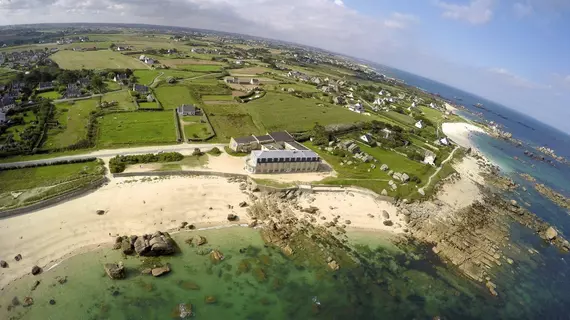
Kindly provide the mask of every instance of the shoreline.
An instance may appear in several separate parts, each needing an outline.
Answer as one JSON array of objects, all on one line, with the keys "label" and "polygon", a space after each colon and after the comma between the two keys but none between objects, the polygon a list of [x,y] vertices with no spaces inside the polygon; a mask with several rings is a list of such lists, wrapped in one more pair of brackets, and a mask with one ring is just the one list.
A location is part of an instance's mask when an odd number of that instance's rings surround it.
[{"label": "shoreline", "polygon": [[485,130],[479,127],[469,123],[463,122],[453,123],[447,122],[442,124],[442,130],[445,135],[458,145],[467,149],[472,148],[470,149],[479,150],[475,144],[471,140],[471,135],[475,133],[476,134],[488,134]]}]

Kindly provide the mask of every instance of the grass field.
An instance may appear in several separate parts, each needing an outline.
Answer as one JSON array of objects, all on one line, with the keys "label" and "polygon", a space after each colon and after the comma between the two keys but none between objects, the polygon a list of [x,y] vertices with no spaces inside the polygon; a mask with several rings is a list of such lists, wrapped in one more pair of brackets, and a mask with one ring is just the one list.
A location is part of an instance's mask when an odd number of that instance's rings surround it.
[{"label": "grass field", "polygon": [[413,126],[417,121],[411,117],[407,115],[401,114],[394,111],[390,111],[386,112],[381,112],[382,115],[395,121],[406,126]]},{"label": "grass field", "polygon": [[177,69],[198,72],[218,72],[221,70],[222,66],[217,65],[197,64],[189,64],[187,65],[177,65]]},{"label": "grass field", "polygon": [[270,90],[279,91],[281,91],[283,87],[286,91],[290,88],[294,89],[295,91],[306,92],[320,92],[315,86],[307,84],[300,83],[296,83],[294,84],[288,84],[270,85],[268,86]]},{"label": "grass field", "polygon": [[200,98],[204,101],[234,101],[233,97],[230,95],[205,95]]},{"label": "grass field", "polygon": [[[83,163],[67,164],[12,170],[8,170],[0,171],[0,208],[12,208],[22,206],[53,197],[70,190],[78,188],[101,177],[104,171],[103,167],[95,161]],[[10,192],[21,192],[21,194],[15,199]]]},{"label": "grass field", "polygon": [[183,104],[196,104],[197,100],[191,95],[189,88],[183,85],[164,85],[155,89],[154,91],[157,98],[161,103],[165,110],[171,110],[176,108]]},{"label": "grass field", "polygon": [[51,56],[51,59],[58,64],[60,68],[65,69],[77,70],[84,69],[106,69],[110,68],[125,69],[146,69],[146,66],[135,58],[123,55],[119,53],[106,50],[98,51],[89,51],[83,52],[66,50],[62,50]]},{"label": "grass field", "polygon": [[159,104],[156,102],[139,102],[139,108],[146,109],[160,109]]},{"label": "grass field", "polygon": [[56,100],[54,99],[58,99],[62,96],[56,91],[50,91],[46,92],[43,92],[36,95],[39,97],[41,97],[47,99],[51,99]]},{"label": "grass field", "polygon": [[172,112],[131,112],[125,113],[108,114],[102,117],[99,121],[99,133],[97,143],[97,148],[119,147],[133,145],[163,144],[174,143],[176,139],[174,117]]},{"label": "grass field", "polygon": [[12,134],[15,141],[21,141],[20,135],[27,127],[32,126],[31,122],[37,121],[37,118],[35,114],[31,111],[26,111],[28,112],[25,112],[23,117],[24,121],[24,124],[19,125],[15,126],[10,126],[2,136],[0,136],[0,141],[3,141],[7,134]]},{"label": "grass field", "polygon": [[89,121],[89,112],[96,110],[98,101],[94,99],[90,99],[86,100],[79,100],[72,103],[68,102],[56,104],[55,108],[56,112],[54,118],[58,120],[59,126],[50,128],[47,133],[47,138],[42,147],[42,149],[55,149],[64,148],[74,144],[85,138],[87,134],[87,125]]},{"label": "grass field", "polygon": [[182,118],[184,134],[186,139],[203,139],[209,137],[212,133],[210,127],[207,123],[201,123],[201,116],[186,116]]},{"label": "grass field", "polygon": [[132,98],[127,90],[123,91],[119,91],[111,92],[104,94],[101,98],[101,102],[105,101],[108,102],[114,101],[119,102],[117,106],[110,108],[113,110],[120,110],[131,111],[136,109],[136,107],[132,99]]},{"label": "grass field", "polygon": [[189,59],[160,59],[161,63],[167,66],[174,68],[178,68],[183,67],[189,65],[211,65],[216,66],[225,65],[225,63],[216,61],[209,60]]},{"label": "grass field", "polygon": [[253,121],[258,127],[263,128],[267,131],[289,130],[290,131],[302,131],[311,129],[317,122],[323,125],[345,123],[352,123],[360,121],[368,121],[373,120],[369,117],[358,114],[341,107],[324,104],[318,100],[297,98],[289,94],[269,92],[263,98],[247,103],[247,109],[251,115]]},{"label": "grass field", "polygon": [[114,91],[119,90],[121,89],[121,85],[113,81],[105,81],[105,83],[107,87],[107,91]]},{"label": "grass field", "polygon": [[152,83],[157,76],[161,75],[159,80],[165,80],[170,77],[178,78],[182,79],[186,78],[190,78],[202,75],[202,73],[189,71],[177,70],[164,69],[162,70],[135,70],[134,73],[138,83],[148,85]]}]

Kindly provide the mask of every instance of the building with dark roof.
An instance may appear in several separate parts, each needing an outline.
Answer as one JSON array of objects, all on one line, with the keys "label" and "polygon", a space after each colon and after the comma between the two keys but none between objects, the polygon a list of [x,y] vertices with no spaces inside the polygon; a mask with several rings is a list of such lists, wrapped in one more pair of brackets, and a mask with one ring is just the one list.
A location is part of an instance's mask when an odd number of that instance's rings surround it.
[{"label": "building with dark roof", "polygon": [[256,150],[251,152],[250,156],[246,160],[246,170],[251,173],[257,174],[278,173],[313,172],[318,171],[320,167],[321,159],[315,152],[308,150]]},{"label": "building with dark roof", "polygon": [[183,104],[177,108],[177,113],[182,116],[193,116],[200,115],[202,110],[193,105],[189,105]]},{"label": "building with dark roof", "polygon": [[275,142],[286,142],[295,141],[295,139],[286,131],[283,131],[279,132],[273,132],[269,133],[269,136],[271,136]]},{"label": "building with dark roof", "polygon": [[146,86],[138,84],[134,84],[133,87],[133,91],[143,94],[147,94],[149,92],[149,88]]}]

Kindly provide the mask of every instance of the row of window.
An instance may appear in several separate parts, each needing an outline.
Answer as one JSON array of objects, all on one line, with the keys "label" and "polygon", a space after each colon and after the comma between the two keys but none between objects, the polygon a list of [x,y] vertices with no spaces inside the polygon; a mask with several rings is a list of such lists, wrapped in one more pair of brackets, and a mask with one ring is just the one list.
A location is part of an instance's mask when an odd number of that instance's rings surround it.
[{"label": "row of window", "polygon": [[280,173],[299,172],[306,172],[313,171],[315,170],[297,168],[285,169],[281,168],[279,169],[275,169],[263,170],[261,169],[256,171],[255,173]]},{"label": "row of window", "polygon": [[292,158],[286,157],[284,158],[259,158],[257,159],[257,163],[274,163],[293,162],[315,162],[319,161],[319,157],[312,157]]}]

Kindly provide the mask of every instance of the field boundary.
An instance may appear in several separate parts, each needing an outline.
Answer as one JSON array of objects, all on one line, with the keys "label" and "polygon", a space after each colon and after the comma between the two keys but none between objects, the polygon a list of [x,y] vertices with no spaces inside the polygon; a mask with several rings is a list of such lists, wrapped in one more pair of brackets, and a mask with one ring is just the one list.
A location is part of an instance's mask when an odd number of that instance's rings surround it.
[{"label": "field boundary", "polygon": [[107,177],[103,177],[99,179],[92,182],[85,186],[70,190],[60,195],[45,200],[41,200],[33,204],[23,207],[5,210],[0,212],[0,219],[6,218],[12,216],[25,214],[50,207],[58,204],[64,202],[80,197],[102,186],[109,181]]}]

